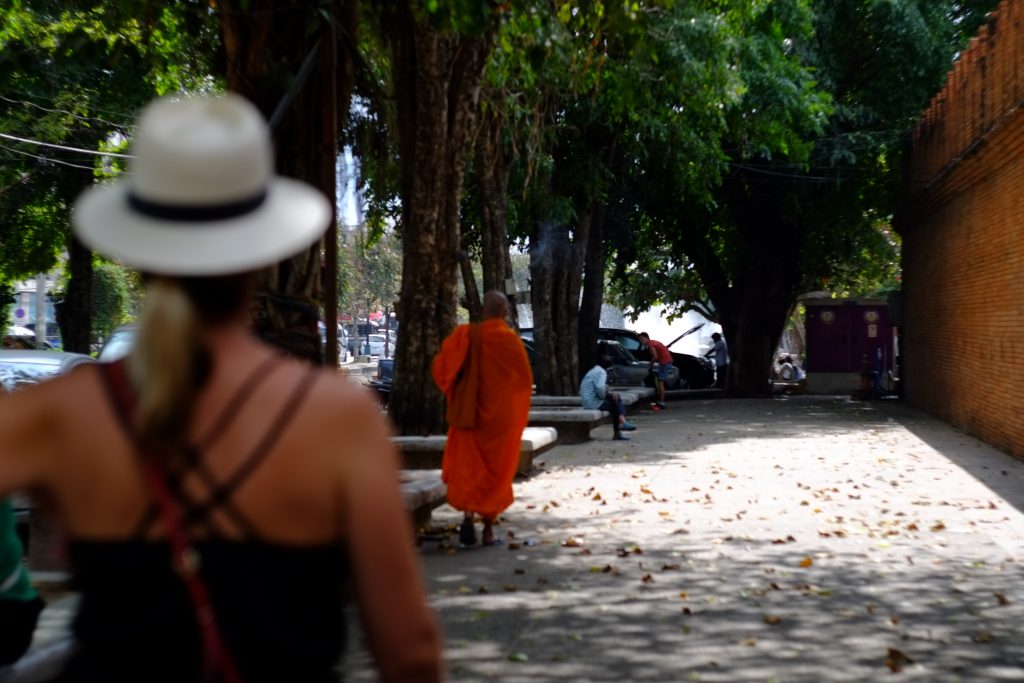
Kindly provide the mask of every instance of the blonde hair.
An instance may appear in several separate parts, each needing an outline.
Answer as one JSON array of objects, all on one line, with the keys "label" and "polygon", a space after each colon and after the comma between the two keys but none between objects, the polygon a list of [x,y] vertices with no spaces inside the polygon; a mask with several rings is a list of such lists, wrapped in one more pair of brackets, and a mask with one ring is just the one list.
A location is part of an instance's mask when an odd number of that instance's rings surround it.
[{"label": "blonde hair", "polygon": [[156,276],[148,280],[145,304],[135,345],[128,362],[128,368],[137,399],[135,418],[140,440],[150,455],[179,453],[187,442],[187,428],[195,399],[209,375],[210,358],[201,333],[202,320],[189,293],[179,280]]}]

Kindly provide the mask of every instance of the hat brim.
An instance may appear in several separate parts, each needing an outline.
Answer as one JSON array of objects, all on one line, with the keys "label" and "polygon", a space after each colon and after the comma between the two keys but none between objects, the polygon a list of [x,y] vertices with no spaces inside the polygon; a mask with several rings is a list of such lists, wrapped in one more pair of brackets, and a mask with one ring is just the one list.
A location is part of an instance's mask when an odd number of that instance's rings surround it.
[{"label": "hat brim", "polygon": [[331,217],[330,205],[322,193],[305,183],[281,177],[271,179],[265,200],[256,210],[231,219],[206,222],[189,222],[157,219],[140,214],[129,206],[127,182],[91,188],[81,195],[75,204],[72,220],[75,233],[82,242],[93,250],[118,259],[130,267],[155,274],[189,276],[227,275],[257,269],[280,261],[301,251],[315,242],[324,234]]}]

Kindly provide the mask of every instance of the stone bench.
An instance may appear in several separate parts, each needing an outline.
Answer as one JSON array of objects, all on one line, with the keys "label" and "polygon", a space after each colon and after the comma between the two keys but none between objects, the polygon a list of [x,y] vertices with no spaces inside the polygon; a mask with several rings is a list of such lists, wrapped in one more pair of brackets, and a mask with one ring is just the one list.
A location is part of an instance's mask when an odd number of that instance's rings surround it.
[{"label": "stone bench", "polygon": [[[565,396],[535,395],[531,397],[531,406],[534,408],[581,408],[581,400],[579,396]],[[611,389],[620,395],[624,408],[628,414],[640,401],[640,392],[635,388],[628,389]]]},{"label": "stone bench", "polygon": [[407,508],[412,514],[415,527],[419,528],[429,524],[431,516],[433,510],[446,502],[446,486],[440,477],[440,470],[402,470],[400,474],[400,486],[402,495]]},{"label": "stone bench", "polygon": [[653,387],[641,386],[617,386],[613,387],[608,387],[613,391],[621,393],[631,393],[636,395],[638,402],[643,402],[644,399],[650,399],[655,398],[656,392]]},{"label": "stone bench", "polygon": [[610,424],[610,413],[605,411],[566,407],[566,408],[549,407],[531,409],[529,415],[529,425],[535,427],[552,427],[557,430],[558,438],[558,443],[569,444],[581,443],[589,440],[591,430],[603,424]]},{"label": "stone bench", "polygon": [[[411,470],[434,469],[441,467],[447,439],[446,435],[433,435],[429,436],[397,436],[391,438],[401,453],[404,467]],[[517,473],[523,475],[527,474],[533,469],[533,458],[556,445],[558,434],[556,430],[549,428],[527,427],[521,436],[520,455]]]}]

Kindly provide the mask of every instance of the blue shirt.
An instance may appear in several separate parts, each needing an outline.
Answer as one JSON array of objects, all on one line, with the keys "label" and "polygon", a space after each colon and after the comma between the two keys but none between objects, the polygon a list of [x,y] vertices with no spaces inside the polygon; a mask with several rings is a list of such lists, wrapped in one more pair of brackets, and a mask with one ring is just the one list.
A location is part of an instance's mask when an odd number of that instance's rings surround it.
[{"label": "blue shirt", "polygon": [[580,389],[581,406],[585,409],[599,409],[606,396],[606,388],[607,374],[606,370],[599,365],[595,365],[591,370],[586,373],[581,382]]}]

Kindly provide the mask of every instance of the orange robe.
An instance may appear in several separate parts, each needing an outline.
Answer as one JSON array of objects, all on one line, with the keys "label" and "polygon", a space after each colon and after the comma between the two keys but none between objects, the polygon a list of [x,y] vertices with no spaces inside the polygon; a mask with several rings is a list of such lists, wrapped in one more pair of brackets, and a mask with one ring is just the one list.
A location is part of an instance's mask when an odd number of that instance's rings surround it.
[{"label": "orange robe", "polygon": [[[476,426],[471,429],[449,428],[442,468],[442,477],[446,484],[448,502],[458,510],[477,513],[492,519],[513,503],[512,483],[518,466],[522,432],[527,425],[533,379],[524,345],[515,332],[501,318],[480,322],[479,380],[477,390]],[[470,348],[470,325],[461,325],[445,340],[432,365],[433,379],[450,402],[456,379]]]}]

